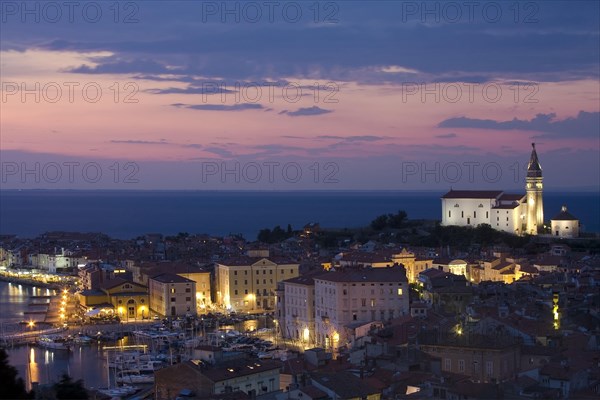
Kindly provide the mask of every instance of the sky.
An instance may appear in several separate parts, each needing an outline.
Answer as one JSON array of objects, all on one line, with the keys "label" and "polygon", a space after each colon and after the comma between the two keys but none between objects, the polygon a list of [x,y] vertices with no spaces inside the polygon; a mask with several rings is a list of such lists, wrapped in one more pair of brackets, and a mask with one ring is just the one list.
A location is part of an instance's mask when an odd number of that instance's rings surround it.
[{"label": "sky", "polygon": [[547,190],[600,191],[600,149],[600,3],[596,1],[475,1],[471,2],[351,1],[114,1],[37,2],[5,1],[0,4],[0,135],[1,187],[5,189],[312,190],[372,190],[523,189],[526,164],[535,141]]}]

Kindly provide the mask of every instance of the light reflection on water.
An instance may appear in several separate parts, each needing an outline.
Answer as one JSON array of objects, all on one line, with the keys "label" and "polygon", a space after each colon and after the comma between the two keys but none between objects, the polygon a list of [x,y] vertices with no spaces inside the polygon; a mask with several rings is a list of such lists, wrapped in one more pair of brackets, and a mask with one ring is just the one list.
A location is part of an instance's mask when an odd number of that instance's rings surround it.
[{"label": "light reflection on water", "polygon": [[[42,384],[57,382],[63,373],[69,373],[75,380],[82,379],[86,387],[90,388],[107,387],[107,372],[106,363],[103,358],[101,345],[95,344],[89,346],[76,346],[70,351],[45,349],[34,346],[22,346],[7,349],[10,364],[15,366],[30,390],[32,381]],[[42,288],[0,282],[0,323],[4,323],[4,331],[7,324],[15,325],[14,323],[23,320],[24,311],[27,311],[31,295],[38,296],[54,295],[56,291]],[[226,328],[233,329],[243,332],[253,332],[269,324],[266,318],[260,315],[257,319],[247,320],[228,326],[220,326],[221,329]],[[136,344],[126,338],[116,343],[119,345]]]},{"label": "light reflection on water", "polygon": [[[51,296],[56,294],[56,291],[44,288],[35,287],[0,281],[0,322],[5,323],[15,323],[24,320],[24,312],[29,310],[36,311],[40,308],[33,307],[28,308],[32,296]],[[35,302],[42,302],[38,298]]]},{"label": "light reflection on water", "polygon": [[33,381],[42,384],[58,381],[63,373],[69,373],[74,380],[83,379],[85,387],[99,387],[106,386],[106,366],[102,356],[102,349],[97,345],[81,347],[75,347],[72,351],[45,349],[32,346],[22,346],[7,349],[10,363],[18,370],[19,376],[23,378],[29,389]]}]

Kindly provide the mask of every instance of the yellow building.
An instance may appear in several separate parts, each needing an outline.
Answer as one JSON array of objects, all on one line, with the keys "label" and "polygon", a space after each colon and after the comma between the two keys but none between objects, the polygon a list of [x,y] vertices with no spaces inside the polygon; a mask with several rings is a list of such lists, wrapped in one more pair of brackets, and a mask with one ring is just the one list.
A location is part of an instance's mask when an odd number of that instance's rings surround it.
[{"label": "yellow building", "polygon": [[241,258],[227,260],[217,264],[215,270],[217,303],[223,307],[237,311],[251,311],[274,310],[276,303],[276,290],[278,282],[299,276],[299,264],[290,261],[246,256]]},{"label": "yellow building", "polygon": [[410,252],[403,248],[401,252],[393,255],[392,258],[392,262],[403,265],[406,270],[406,275],[409,283],[413,283],[417,282],[418,274],[432,267],[433,259],[429,258],[417,258],[414,253]]},{"label": "yellow building", "polygon": [[497,258],[490,261],[483,261],[483,274],[482,281],[488,281],[503,282],[506,284],[512,283],[520,279],[524,274],[521,270],[521,266],[516,260],[512,259]]},{"label": "yellow building", "polygon": [[195,282],[195,288],[196,310],[198,314],[207,313],[212,306],[211,291],[211,275],[209,271],[201,266],[178,262],[165,261],[163,262],[139,263],[132,263],[127,267],[133,274],[134,281],[145,286],[149,286],[149,278],[165,273],[172,273]]},{"label": "yellow building", "polygon": [[163,316],[173,316],[196,315],[196,301],[195,296],[196,290],[196,286],[195,282],[191,280],[172,273],[165,273],[149,278],[150,308],[155,312]]},{"label": "yellow building", "polygon": [[106,282],[98,290],[84,290],[79,295],[79,302],[81,307],[88,311],[92,309],[111,309],[123,320],[127,321],[148,318],[150,315],[148,289],[143,286],[121,278],[116,278]]}]

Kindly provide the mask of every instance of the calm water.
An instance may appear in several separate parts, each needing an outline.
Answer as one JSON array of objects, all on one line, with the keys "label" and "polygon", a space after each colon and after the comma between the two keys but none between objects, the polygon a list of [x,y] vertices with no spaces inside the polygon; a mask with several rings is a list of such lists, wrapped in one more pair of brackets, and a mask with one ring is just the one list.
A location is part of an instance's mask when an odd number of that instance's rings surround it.
[{"label": "calm water", "polygon": [[[49,383],[58,380],[63,373],[67,372],[75,379],[83,379],[86,386],[95,387],[106,386],[107,378],[104,362],[101,357],[101,349],[97,346],[76,347],[73,351],[51,350],[44,349],[33,346],[21,346],[8,349],[10,363],[17,368],[20,377],[24,378],[29,388],[30,382]],[[4,282],[0,281],[0,323],[4,332],[14,332],[15,323],[24,319],[24,312],[28,310],[31,295],[40,296],[53,295],[54,291],[43,288]],[[18,329],[28,329],[24,326],[18,326]]]},{"label": "calm water", "polygon": [[[24,312],[28,310],[28,305],[31,296],[48,296],[56,294],[54,290],[32,286],[22,285],[0,281],[0,322],[7,323],[17,323],[24,320]],[[36,307],[32,307],[29,311],[36,311]]]},{"label": "calm water", "polygon": [[[24,237],[31,237],[50,230],[81,231],[99,231],[117,238],[128,239],[147,233],[175,234],[182,232],[224,235],[231,233],[242,233],[248,240],[254,240],[260,229],[277,225],[284,227],[289,223],[296,229],[309,222],[320,222],[321,226],[338,228],[364,226],[380,214],[405,210],[410,218],[440,219],[440,196],[444,193],[424,192],[217,192],[151,191],[0,191],[0,234],[12,233]],[[596,193],[544,193],[545,216],[548,220],[558,212],[562,204],[567,204],[570,212],[579,218],[587,231],[600,231],[600,195]]]}]

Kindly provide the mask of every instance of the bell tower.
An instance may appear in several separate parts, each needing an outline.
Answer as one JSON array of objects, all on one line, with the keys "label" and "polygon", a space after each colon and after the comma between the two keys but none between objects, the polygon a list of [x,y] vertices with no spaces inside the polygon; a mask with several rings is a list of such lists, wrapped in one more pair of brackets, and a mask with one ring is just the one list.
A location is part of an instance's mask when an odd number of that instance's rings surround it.
[{"label": "bell tower", "polygon": [[527,204],[527,223],[526,232],[533,235],[537,234],[539,229],[543,227],[543,203],[542,196],[543,184],[542,169],[539,162],[535,147],[535,143],[532,143],[532,150],[527,170],[526,182]]}]

